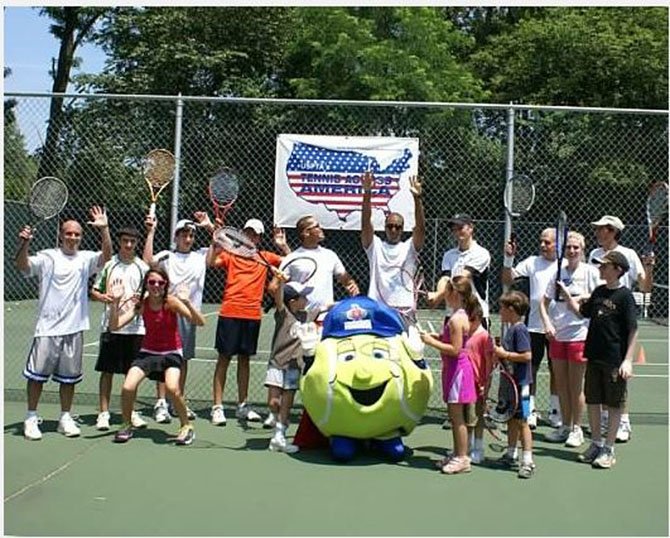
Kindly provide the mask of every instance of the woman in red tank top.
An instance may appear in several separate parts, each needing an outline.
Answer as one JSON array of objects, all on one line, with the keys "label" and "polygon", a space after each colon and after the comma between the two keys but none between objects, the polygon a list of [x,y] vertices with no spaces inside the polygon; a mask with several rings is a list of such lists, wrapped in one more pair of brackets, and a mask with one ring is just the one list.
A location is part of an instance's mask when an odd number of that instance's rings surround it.
[{"label": "woman in red tank top", "polygon": [[182,445],[191,444],[195,436],[192,425],[188,419],[186,405],[179,387],[180,372],[183,363],[182,352],[182,344],[178,330],[177,315],[183,316],[195,325],[202,326],[205,321],[203,315],[189,302],[189,289],[178,290],[178,296],[168,295],[169,279],[167,274],[162,268],[152,267],[145,276],[136,308],[120,313],[120,301],[124,289],[122,280],[111,282],[110,291],[114,299],[115,308],[111,308],[109,325],[111,330],[116,330],[128,323],[136,316],[142,316],[146,330],[138,356],[133,362],[125,378],[122,391],[122,406],[123,424],[113,440],[120,443],[127,442],[133,435],[131,415],[139,385],[145,377],[164,382],[180,419],[181,427],[176,438],[176,443]]}]

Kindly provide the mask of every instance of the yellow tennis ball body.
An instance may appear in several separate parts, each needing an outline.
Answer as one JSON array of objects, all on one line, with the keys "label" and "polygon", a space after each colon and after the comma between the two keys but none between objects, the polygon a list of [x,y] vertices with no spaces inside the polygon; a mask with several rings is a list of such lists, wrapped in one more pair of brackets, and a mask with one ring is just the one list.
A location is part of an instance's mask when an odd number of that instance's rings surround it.
[{"label": "yellow tennis ball body", "polygon": [[384,439],[410,434],[425,412],[433,385],[432,373],[419,355],[409,346],[405,334],[384,338],[368,334],[341,338],[326,338],[317,345],[314,363],[301,379],[302,400],[311,418],[322,433],[327,436],[335,435],[361,439]]}]

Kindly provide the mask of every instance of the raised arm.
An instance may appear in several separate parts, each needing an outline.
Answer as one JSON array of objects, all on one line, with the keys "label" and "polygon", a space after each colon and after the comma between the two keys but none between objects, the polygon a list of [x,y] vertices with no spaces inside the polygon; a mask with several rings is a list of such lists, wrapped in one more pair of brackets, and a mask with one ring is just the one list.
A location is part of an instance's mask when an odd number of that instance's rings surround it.
[{"label": "raised arm", "polygon": [[286,240],[286,236],[284,230],[274,224],[273,229],[273,242],[275,246],[282,256],[288,255],[291,251]]},{"label": "raised arm", "polygon": [[503,286],[509,286],[513,284],[515,276],[513,267],[514,263],[514,258],[517,252],[517,243],[511,239],[505,244],[503,266],[501,274],[501,278]]},{"label": "raised arm", "polygon": [[29,269],[29,255],[28,255],[30,243],[33,238],[32,228],[26,224],[19,233],[19,238],[20,242],[19,249],[15,258],[15,263],[18,270],[22,272],[27,272]]},{"label": "raised arm", "polygon": [[205,323],[205,319],[201,312],[194,307],[189,299],[190,291],[187,285],[178,286],[177,295],[168,295],[166,302],[168,308],[177,314],[189,320],[193,324],[197,326],[203,326]]},{"label": "raised arm", "polygon": [[109,230],[108,219],[105,208],[98,206],[93,206],[90,210],[91,220],[87,223],[99,230],[101,235],[101,246],[102,256],[98,266],[101,267],[112,258],[113,250],[111,236]]},{"label": "raised arm", "polygon": [[134,318],[141,313],[135,308],[129,308],[121,312],[122,309],[120,301],[124,293],[124,285],[122,279],[116,279],[111,282],[109,288],[108,293],[111,298],[111,303],[109,311],[110,315],[108,327],[110,331],[116,331],[129,323]]},{"label": "raised arm", "polygon": [[351,275],[347,272],[346,272],[337,277],[340,284],[346,289],[347,293],[351,296],[355,296],[360,294],[360,291],[358,285]]},{"label": "raised arm", "polygon": [[142,258],[147,264],[151,264],[153,260],[154,248],[154,239],[156,230],[157,222],[156,218],[150,215],[145,218],[145,227],[146,235]]},{"label": "raised arm", "polygon": [[371,216],[372,212],[371,205],[372,188],[374,184],[374,178],[371,172],[367,171],[363,176],[361,182],[363,190],[363,196],[361,218],[361,243],[363,248],[366,249],[372,244],[374,235],[374,229],[372,223]]},{"label": "raised arm", "polygon": [[414,198],[415,214],[415,225],[412,236],[413,245],[416,251],[420,251],[423,247],[425,240],[425,214],[422,199],[422,184],[420,180],[417,176],[410,177],[410,190]]}]

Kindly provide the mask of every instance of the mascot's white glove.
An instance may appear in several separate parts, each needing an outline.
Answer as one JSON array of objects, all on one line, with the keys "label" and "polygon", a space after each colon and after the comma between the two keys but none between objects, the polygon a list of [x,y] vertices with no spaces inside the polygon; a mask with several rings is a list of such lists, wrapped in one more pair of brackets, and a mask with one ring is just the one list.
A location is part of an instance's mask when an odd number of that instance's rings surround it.
[{"label": "mascot's white glove", "polygon": [[297,337],[300,339],[303,352],[303,355],[308,356],[315,356],[315,349],[317,344],[320,339],[320,331],[315,322],[309,322],[307,323],[297,323],[292,326],[290,331],[291,337]]},{"label": "mascot's white glove", "polygon": [[421,338],[420,330],[414,325],[409,325],[407,332],[407,343],[409,348],[417,355],[423,355],[425,346]]}]

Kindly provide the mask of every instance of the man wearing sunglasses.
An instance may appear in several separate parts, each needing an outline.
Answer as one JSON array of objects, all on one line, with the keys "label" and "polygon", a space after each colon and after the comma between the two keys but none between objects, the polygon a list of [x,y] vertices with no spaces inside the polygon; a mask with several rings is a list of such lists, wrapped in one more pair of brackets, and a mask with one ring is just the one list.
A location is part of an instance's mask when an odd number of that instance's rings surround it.
[{"label": "man wearing sunglasses", "polygon": [[[372,220],[372,193],[374,185],[374,178],[371,172],[366,172],[362,179],[363,195],[362,211],[361,242],[369,261],[370,277],[368,296],[389,306],[405,310],[414,308],[414,293],[410,286],[397,285],[405,279],[410,281],[417,267],[418,255],[424,244],[425,232],[425,219],[422,201],[422,184],[416,176],[410,178],[410,190],[414,199],[415,226],[409,239],[402,241],[404,218],[400,213],[392,212],[387,214],[385,220],[385,240],[375,235]],[[404,272],[409,278],[399,273]]]}]

